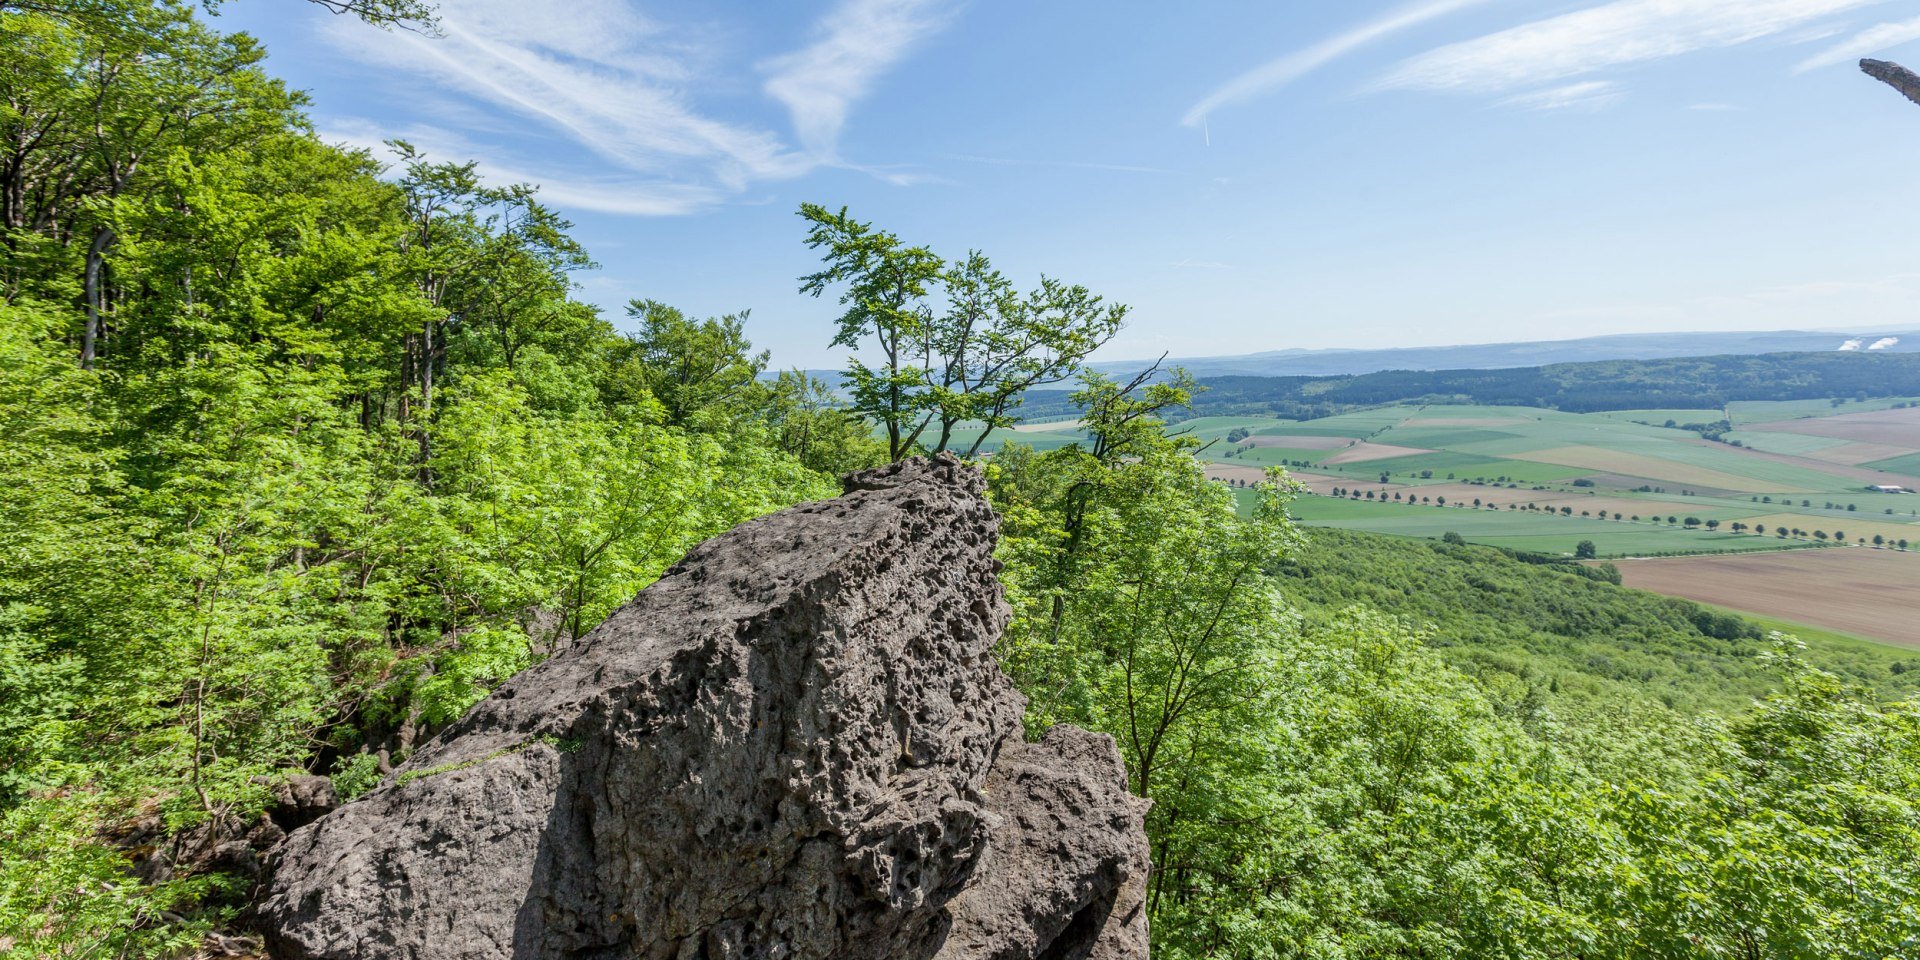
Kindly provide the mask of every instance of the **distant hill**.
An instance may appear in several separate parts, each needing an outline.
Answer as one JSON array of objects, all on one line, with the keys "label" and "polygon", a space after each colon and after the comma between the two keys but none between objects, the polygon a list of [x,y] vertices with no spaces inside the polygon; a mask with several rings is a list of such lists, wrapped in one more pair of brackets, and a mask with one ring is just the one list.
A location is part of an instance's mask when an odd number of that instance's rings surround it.
[{"label": "distant hill", "polygon": [[[1646,360],[1702,356],[1813,352],[1839,352],[1850,344],[1858,352],[1920,352],[1920,331],[1856,333],[1824,331],[1778,331],[1770,332],[1707,332],[1611,335],[1567,340],[1409,348],[1369,349],[1281,350],[1234,356],[1169,360],[1167,366],[1182,366],[1201,378],[1225,376],[1342,376],[1390,370],[1453,370],[1510,368],[1609,360]],[[1130,373],[1145,367],[1144,361],[1117,361],[1095,364],[1096,368],[1109,373]]]},{"label": "distant hill", "polygon": [[[1647,408],[1713,410],[1733,401],[1905,396],[1920,395],[1920,353],[1832,352],[1736,355],[1556,364],[1521,368],[1424,371],[1394,370],[1357,375],[1272,377],[1201,375],[1198,379],[1207,389],[1194,398],[1195,415],[1248,414],[1297,419],[1325,417],[1360,407],[1406,402],[1455,403],[1541,407],[1577,413]],[[1063,390],[1029,392],[1020,414],[1035,421],[1074,413]]]}]

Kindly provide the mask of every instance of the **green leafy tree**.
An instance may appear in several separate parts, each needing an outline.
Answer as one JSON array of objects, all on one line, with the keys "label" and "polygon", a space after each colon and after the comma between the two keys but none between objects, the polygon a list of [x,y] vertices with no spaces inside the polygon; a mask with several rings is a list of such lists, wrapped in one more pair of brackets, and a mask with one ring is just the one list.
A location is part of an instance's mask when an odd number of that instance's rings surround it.
[{"label": "green leafy tree", "polygon": [[799,213],[809,224],[807,247],[823,251],[824,269],[801,279],[801,292],[817,297],[838,288],[845,307],[833,345],[877,352],[877,367],[853,357],[844,377],[853,410],[878,422],[887,434],[890,458],[900,460],[924,443],[934,450],[948,449],[963,422],[982,424],[964,454],[973,457],[993,430],[1010,425],[1025,391],[1071,378],[1080,371],[1085,358],[1120,330],[1128,308],[1110,304],[1084,287],[1043,277],[1039,287],[1023,295],[977,250],[950,264],[925,247],[909,246],[894,235],[815,204],[803,204]]},{"label": "green leafy tree", "polygon": [[757,399],[756,386],[770,354],[764,351],[756,353],[743,333],[747,312],[695,322],[678,310],[655,301],[635,300],[628,306],[628,315],[639,322],[639,329],[631,337],[632,348],[629,360],[640,373],[639,381],[660,404],[669,425],[713,428],[726,425]]}]

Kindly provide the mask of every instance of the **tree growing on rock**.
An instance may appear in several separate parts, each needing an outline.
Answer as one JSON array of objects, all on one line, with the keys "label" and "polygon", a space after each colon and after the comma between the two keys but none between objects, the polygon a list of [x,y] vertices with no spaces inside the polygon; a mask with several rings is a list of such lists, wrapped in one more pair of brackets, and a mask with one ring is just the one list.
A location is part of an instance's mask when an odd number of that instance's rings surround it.
[{"label": "tree growing on rock", "polygon": [[885,429],[890,457],[897,462],[920,448],[943,451],[956,442],[956,429],[974,421],[982,426],[961,452],[975,457],[992,431],[1011,425],[1026,390],[1065,381],[1082,372],[1084,359],[1120,331],[1128,310],[1082,287],[1043,276],[1038,287],[1022,294],[979,250],[950,263],[924,246],[909,246],[897,236],[850,217],[845,207],[836,212],[809,202],[798,211],[809,224],[806,245],[823,253],[824,269],[801,278],[801,292],[817,297],[836,289],[845,309],[832,344],[865,352],[873,360],[851,357],[844,377],[853,412],[877,422]]}]

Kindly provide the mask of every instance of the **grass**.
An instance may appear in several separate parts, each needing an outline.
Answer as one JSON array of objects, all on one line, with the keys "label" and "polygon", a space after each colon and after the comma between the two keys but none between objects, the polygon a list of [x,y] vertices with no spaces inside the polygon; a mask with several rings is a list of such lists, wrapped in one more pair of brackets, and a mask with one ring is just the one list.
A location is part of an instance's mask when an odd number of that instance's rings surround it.
[{"label": "grass", "polygon": [[1260,466],[1275,465],[1287,465],[1293,462],[1301,461],[1312,462],[1328,455],[1331,451],[1272,447],[1254,447],[1234,454],[1230,457],[1215,457],[1220,462]]},{"label": "grass", "polygon": [[1511,481],[1526,483],[1549,483],[1569,480],[1591,471],[1569,466],[1505,459],[1448,451],[1344,465],[1348,472],[1363,476],[1370,473],[1376,477],[1384,471],[1398,477],[1416,477],[1424,471],[1431,471],[1436,478],[1451,475],[1461,480],[1506,478]]},{"label": "grass", "polygon": [[[1551,553],[1568,553],[1580,539],[1592,539],[1606,553],[1621,556],[1793,549],[1806,543],[1731,533],[1734,521],[1779,526],[1920,541],[1920,500],[1868,493],[1862,480],[1837,474],[1838,467],[1812,460],[1782,461],[1779,456],[1802,457],[1842,442],[1822,437],[1749,430],[1755,449],[1705,443],[1693,432],[1664,428],[1665,424],[1720,420],[1722,411],[1663,409],[1584,414],[1516,407],[1399,405],[1306,422],[1244,416],[1200,418],[1178,426],[1203,439],[1221,438],[1236,429],[1254,436],[1343,437],[1436,452],[1341,464],[1325,463],[1343,450],[1259,446],[1226,458],[1230,445],[1217,442],[1206,457],[1247,468],[1304,463],[1312,473],[1363,483],[1388,475],[1391,482],[1415,488],[1455,481],[1520,486],[1489,496],[1498,503],[1519,500],[1551,501],[1581,510],[1580,493],[1611,502],[1608,509],[1629,514],[1720,521],[1724,529],[1713,533],[1594,520],[1526,511],[1475,512],[1369,503],[1331,508],[1301,500],[1302,521],[1416,537],[1435,537],[1451,530],[1478,542]],[[1852,413],[1893,407],[1896,399],[1833,406],[1826,401],[1738,405],[1749,422]],[[1920,452],[1868,466],[1920,473]]]},{"label": "grass", "polygon": [[1676,424],[1701,423],[1712,423],[1726,417],[1725,411],[1718,409],[1649,409],[1645,410],[1611,411],[1593,415],[1605,419],[1661,427],[1670,421]]},{"label": "grass", "polygon": [[1736,430],[1725,435],[1729,441],[1737,441],[1749,448],[1765,452],[1794,456],[1803,456],[1846,444],[1844,440],[1809,435],[1766,431]]},{"label": "grass", "polygon": [[[1294,501],[1290,512],[1301,525],[1328,527],[1435,540],[1454,532],[1469,541],[1537,553],[1571,555],[1582,540],[1593,541],[1602,557],[1619,557],[1663,554],[1777,551],[1806,545],[1723,531],[1690,530],[1666,524],[1607,521],[1591,518],[1555,516],[1534,512],[1417,505],[1304,495]],[[1252,495],[1245,491],[1237,491],[1245,499]]]},{"label": "grass", "polygon": [[1920,476],[1920,453],[1915,453],[1864,464],[1866,468],[1881,470],[1911,476]]},{"label": "grass", "polygon": [[1914,403],[1916,398],[1872,398],[1863,402],[1850,399],[1836,407],[1831,399],[1780,401],[1741,401],[1728,405],[1732,420],[1736,426],[1857,413],[1889,409],[1900,403]]}]

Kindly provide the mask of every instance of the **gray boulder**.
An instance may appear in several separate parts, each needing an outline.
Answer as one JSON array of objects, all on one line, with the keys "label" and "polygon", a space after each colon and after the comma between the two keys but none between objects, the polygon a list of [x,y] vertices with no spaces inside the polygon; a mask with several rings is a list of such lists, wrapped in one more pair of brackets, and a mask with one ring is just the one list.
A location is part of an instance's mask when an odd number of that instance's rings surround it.
[{"label": "gray boulder", "polygon": [[365,958],[643,958],[649,960],[832,958],[1114,958],[1146,956],[1144,802],[1127,794],[1120,756],[1109,738],[1062,727],[1032,745],[1022,738],[1023,701],[991,659],[1007,615],[995,576],[996,525],[978,473],[944,456],[850,476],[845,496],[757,519],[704,544],[580,642],[515,678],[416,753],[378,788],[293,833],[277,849],[254,916],[274,954],[286,960]]}]

